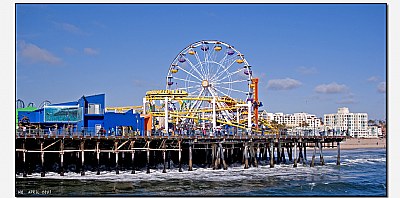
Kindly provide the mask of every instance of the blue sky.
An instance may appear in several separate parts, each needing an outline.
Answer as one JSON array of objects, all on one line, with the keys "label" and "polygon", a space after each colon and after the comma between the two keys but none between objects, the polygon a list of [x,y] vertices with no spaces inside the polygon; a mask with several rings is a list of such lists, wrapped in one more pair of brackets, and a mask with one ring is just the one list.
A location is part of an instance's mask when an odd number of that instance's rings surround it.
[{"label": "blue sky", "polygon": [[16,15],[17,97],[28,103],[33,101],[37,106],[46,99],[54,103],[76,100],[81,96],[105,92],[107,106],[141,105],[143,96],[148,89],[165,89],[165,79],[170,64],[178,53],[189,44],[201,40],[220,40],[232,45],[246,56],[247,61],[252,65],[253,74],[260,79],[260,99],[267,111],[288,113],[301,112],[308,112],[322,117],[324,113],[335,113],[338,107],[348,106],[352,112],[367,112],[370,119],[386,119],[386,4],[330,4],[326,5],[296,4],[272,4],[250,5],[241,4],[195,5],[164,4],[160,5],[146,5],[140,4],[118,5],[97,4],[77,5],[70,4],[36,5],[21,4],[16,7]]}]

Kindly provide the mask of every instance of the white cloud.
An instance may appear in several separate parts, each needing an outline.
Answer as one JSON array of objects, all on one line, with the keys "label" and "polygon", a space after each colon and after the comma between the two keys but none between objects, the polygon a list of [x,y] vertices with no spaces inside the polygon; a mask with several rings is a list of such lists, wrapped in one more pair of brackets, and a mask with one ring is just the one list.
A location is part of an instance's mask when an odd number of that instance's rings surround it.
[{"label": "white cloud", "polygon": [[273,79],[268,81],[267,87],[268,89],[277,90],[288,90],[296,88],[302,85],[303,84],[299,81],[294,79],[288,78],[284,78],[286,79]]},{"label": "white cloud", "polygon": [[70,55],[75,54],[78,52],[76,49],[69,47],[65,47],[64,50],[65,53]]},{"label": "white cloud", "polygon": [[370,82],[378,82],[379,80],[380,79],[376,76],[372,76],[368,78],[367,81]]},{"label": "white cloud", "polygon": [[55,25],[59,28],[64,30],[68,32],[78,34],[83,32],[76,26],[72,24],[66,23],[54,22]]},{"label": "white cloud", "polygon": [[298,68],[297,71],[302,74],[304,75],[315,74],[317,73],[317,69],[314,67],[306,67],[302,66]]},{"label": "white cloud", "polygon": [[320,93],[325,93],[329,94],[342,93],[348,91],[348,87],[346,85],[342,84],[343,85],[338,84],[335,82],[328,84],[322,84],[315,87],[315,92]]},{"label": "white cloud", "polygon": [[58,28],[71,33],[79,35],[87,35],[89,34],[85,32],[75,25],[69,23],[57,22],[52,22],[54,23],[57,28],[58,26]]},{"label": "white cloud", "polygon": [[345,99],[335,102],[338,104],[353,104],[357,102],[352,98],[347,98],[349,99]]},{"label": "white cloud", "polygon": [[97,55],[98,54],[98,50],[96,50],[92,48],[84,48],[84,53],[88,55]]},{"label": "white cloud", "polygon": [[386,82],[380,82],[377,87],[377,91],[380,93],[386,93]]},{"label": "white cloud", "polygon": [[24,40],[18,42],[19,47],[19,51],[18,53],[22,59],[23,59],[31,63],[35,63],[40,62],[46,63],[54,65],[62,63],[62,60],[58,57],[54,55],[50,52],[35,45],[30,43],[26,43]]},{"label": "white cloud", "polygon": [[94,25],[101,28],[105,28],[108,27],[104,24],[98,21],[94,21],[93,24]]}]

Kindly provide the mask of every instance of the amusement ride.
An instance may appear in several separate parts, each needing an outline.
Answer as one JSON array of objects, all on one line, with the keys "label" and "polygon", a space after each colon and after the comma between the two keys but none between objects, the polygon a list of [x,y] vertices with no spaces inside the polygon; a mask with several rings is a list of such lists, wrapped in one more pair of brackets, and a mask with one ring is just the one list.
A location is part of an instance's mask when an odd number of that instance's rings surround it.
[{"label": "amusement ride", "polygon": [[263,105],[258,99],[258,78],[253,78],[253,74],[250,65],[243,54],[233,46],[225,42],[214,40],[205,40],[192,43],[179,52],[170,65],[166,78],[166,90],[155,90],[147,91],[141,109],[137,106],[121,108],[119,110],[135,109],[141,111],[147,119],[146,120],[147,129],[161,130],[165,133],[171,131],[190,129],[214,132],[224,130],[232,133],[239,132],[260,132],[265,129],[272,129],[267,123],[263,122],[262,126],[259,125],[258,108]]}]

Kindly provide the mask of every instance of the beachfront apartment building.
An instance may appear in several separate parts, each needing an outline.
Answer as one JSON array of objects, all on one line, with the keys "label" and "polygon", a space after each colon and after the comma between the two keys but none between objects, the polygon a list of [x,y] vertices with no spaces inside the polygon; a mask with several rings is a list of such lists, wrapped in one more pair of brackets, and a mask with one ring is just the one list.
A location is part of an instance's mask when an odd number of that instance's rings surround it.
[{"label": "beachfront apartment building", "polygon": [[285,124],[287,128],[304,127],[304,129],[319,129],[322,125],[321,119],[316,116],[317,115],[309,114],[304,112],[291,114],[285,114],[281,112],[277,113],[271,113],[267,112],[265,110],[259,111],[259,117],[264,119],[270,122],[275,121],[279,124]]},{"label": "beachfront apartment building", "polygon": [[334,131],[338,135],[348,135],[352,137],[363,138],[374,138],[378,137],[378,129],[374,127],[368,127],[368,113],[351,113],[347,107],[338,108],[337,113],[331,114],[324,114],[325,131]]}]

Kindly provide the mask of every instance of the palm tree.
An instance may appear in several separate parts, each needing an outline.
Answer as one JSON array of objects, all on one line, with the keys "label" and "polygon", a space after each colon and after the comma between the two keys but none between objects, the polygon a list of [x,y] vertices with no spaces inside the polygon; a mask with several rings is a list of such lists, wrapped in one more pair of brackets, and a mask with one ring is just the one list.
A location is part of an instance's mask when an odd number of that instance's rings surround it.
[{"label": "palm tree", "polygon": [[369,126],[374,125],[376,124],[376,121],[374,120],[368,120],[368,125],[371,125]]}]

